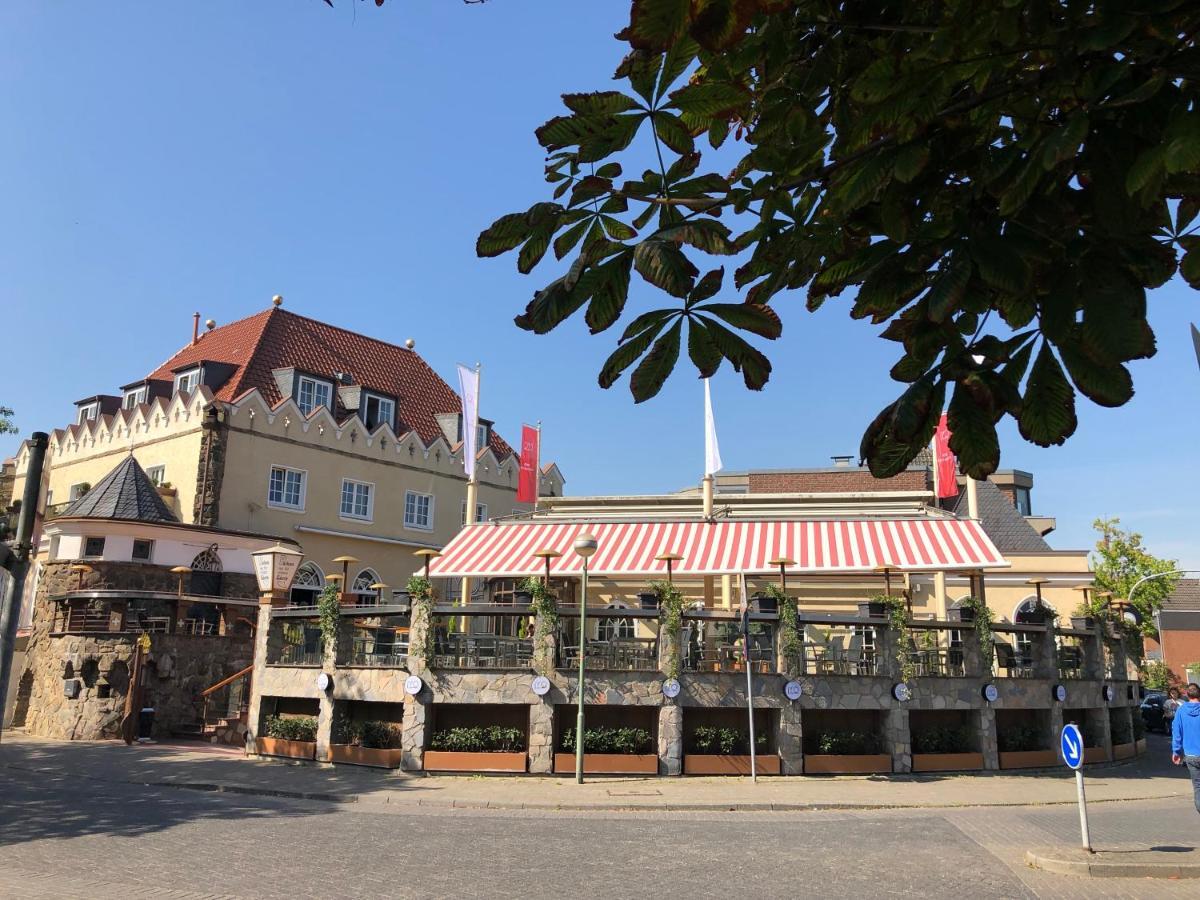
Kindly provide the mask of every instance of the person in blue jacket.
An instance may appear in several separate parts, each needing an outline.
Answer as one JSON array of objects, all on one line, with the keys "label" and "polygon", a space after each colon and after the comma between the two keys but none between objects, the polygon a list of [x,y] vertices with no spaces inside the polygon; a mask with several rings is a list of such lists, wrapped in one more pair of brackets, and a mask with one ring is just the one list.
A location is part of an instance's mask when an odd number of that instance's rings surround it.
[{"label": "person in blue jacket", "polygon": [[1187,701],[1178,708],[1172,724],[1172,760],[1175,765],[1186,764],[1192,781],[1196,808],[1200,813],[1200,685],[1192,683],[1187,686],[1186,695]]}]

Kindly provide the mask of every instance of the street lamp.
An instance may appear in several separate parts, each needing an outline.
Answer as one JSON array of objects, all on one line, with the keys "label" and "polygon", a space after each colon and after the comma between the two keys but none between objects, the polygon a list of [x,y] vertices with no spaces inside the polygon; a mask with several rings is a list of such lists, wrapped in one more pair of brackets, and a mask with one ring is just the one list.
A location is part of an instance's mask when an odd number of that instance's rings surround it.
[{"label": "street lamp", "polygon": [[272,599],[278,594],[285,594],[289,591],[304,555],[297,550],[278,544],[252,553],[258,587],[262,594],[270,595]]},{"label": "street lamp", "polygon": [[582,592],[580,607],[579,666],[578,681],[578,706],[576,736],[576,780],[578,784],[583,784],[584,740],[584,690],[586,639],[586,612],[588,581],[588,560],[597,550],[597,542],[594,536],[585,532],[577,537],[573,545],[573,551],[583,559]]}]

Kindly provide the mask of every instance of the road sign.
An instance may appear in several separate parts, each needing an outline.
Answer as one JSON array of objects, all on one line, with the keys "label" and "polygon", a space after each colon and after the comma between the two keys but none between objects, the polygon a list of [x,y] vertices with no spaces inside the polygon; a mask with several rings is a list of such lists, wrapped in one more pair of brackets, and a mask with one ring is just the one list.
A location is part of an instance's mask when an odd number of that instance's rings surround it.
[{"label": "road sign", "polygon": [[1060,739],[1060,747],[1062,758],[1070,768],[1077,770],[1082,767],[1084,755],[1084,742],[1079,728],[1074,723],[1068,723],[1063,729]]},{"label": "road sign", "polygon": [[1081,770],[1084,759],[1084,742],[1080,729],[1074,723],[1068,723],[1063,728],[1060,738],[1060,750],[1065,763],[1075,771],[1080,820],[1082,845],[1085,850],[1092,852],[1086,806],[1083,774]]}]

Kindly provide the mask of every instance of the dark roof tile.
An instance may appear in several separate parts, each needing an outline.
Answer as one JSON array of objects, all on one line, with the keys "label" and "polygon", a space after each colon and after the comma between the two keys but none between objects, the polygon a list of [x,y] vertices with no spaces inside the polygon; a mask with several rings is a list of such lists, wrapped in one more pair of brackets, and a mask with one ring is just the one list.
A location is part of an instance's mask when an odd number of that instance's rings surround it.
[{"label": "dark roof tile", "polygon": [[137,521],[178,523],[179,519],[169,510],[159,495],[154,485],[134,457],[130,455],[85,494],[65,509],[61,517],[132,520]]}]

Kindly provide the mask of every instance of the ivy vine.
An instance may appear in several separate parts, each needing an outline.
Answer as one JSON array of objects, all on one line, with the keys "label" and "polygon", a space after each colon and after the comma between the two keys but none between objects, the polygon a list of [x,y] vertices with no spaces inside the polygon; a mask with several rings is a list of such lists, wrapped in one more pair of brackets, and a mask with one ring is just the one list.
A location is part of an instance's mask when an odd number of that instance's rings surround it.
[{"label": "ivy vine", "polygon": [[547,639],[557,634],[558,616],[556,601],[545,582],[541,578],[529,577],[521,587],[531,595],[531,608],[535,615],[535,629],[533,637],[535,667],[539,675],[550,677],[554,671],[553,653],[540,652],[546,648]]},{"label": "ivy vine", "polygon": [[974,628],[985,675],[991,672],[994,663],[995,647],[992,627],[994,620],[993,612],[987,604],[972,596],[968,596],[961,601],[960,608],[972,610],[974,617]]},{"label": "ivy vine", "polygon": [[799,634],[797,605],[786,594],[780,586],[772,583],[767,586],[767,593],[776,600],[779,617],[778,647],[784,659],[785,674],[791,677],[798,674],[798,665],[802,652],[802,642]]},{"label": "ivy vine", "polygon": [[329,584],[321,591],[317,604],[319,629],[321,634],[323,647],[327,650],[336,647],[340,629],[341,619],[341,607],[337,585]]},{"label": "ivy vine", "polygon": [[889,596],[885,594],[877,594],[869,598],[869,602],[883,604],[889,628],[893,633],[894,655],[901,681],[909,684],[916,676],[917,669],[915,661],[907,650],[908,624],[908,611],[906,599],[902,596]]},{"label": "ivy vine", "polygon": [[657,595],[659,602],[659,625],[660,645],[666,648],[663,661],[663,672],[669,678],[679,678],[681,669],[681,657],[678,639],[681,630],[684,601],[682,593],[672,583],[664,581],[652,581],[648,587]]},{"label": "ivy vine", "polygon": [[431,660],[434,655],[434,635],[433,618],[434,594],[431,580],[420,575],[414,575],[409,578],[406,587],[409,594],[413,613],[422,612],[425,624],[422,644],[418,647],[410,645],[410,652],[419,652],[426,661]]}]

